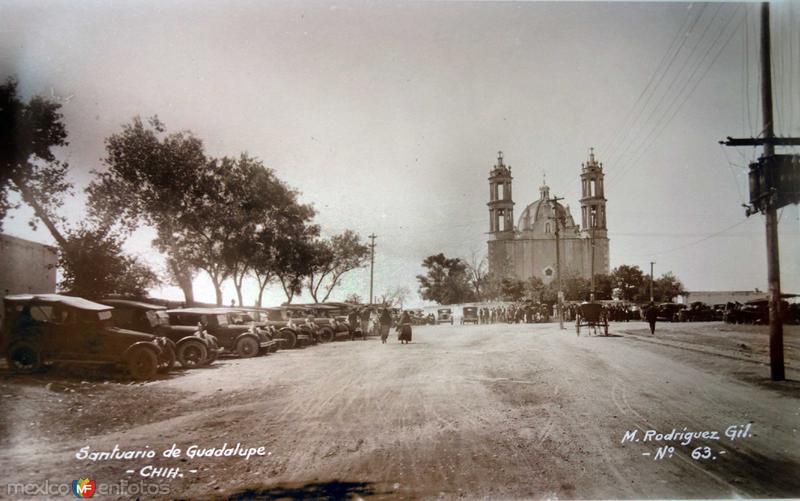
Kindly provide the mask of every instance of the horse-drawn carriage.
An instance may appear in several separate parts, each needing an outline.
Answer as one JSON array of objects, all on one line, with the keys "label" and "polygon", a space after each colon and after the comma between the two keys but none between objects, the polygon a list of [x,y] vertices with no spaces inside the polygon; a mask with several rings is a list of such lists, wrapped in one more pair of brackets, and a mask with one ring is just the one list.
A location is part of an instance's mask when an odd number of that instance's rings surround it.
[{"label": "horse-drawn carriage", "polygon": [[604,335],[608,336],[608,318],[605,310],[602,304],[591,302],[579,305],[577,310],[576,327],[577,336],[580,336],[581,326],[587,327],[591,330],[593,328],[596,335],[599,328],[603,328]]}]

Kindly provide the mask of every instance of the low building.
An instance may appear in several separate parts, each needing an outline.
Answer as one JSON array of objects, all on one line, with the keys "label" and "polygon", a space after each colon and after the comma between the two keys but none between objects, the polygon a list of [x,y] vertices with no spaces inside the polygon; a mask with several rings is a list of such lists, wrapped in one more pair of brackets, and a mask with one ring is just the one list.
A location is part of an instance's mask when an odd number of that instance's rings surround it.
[{"label": "low building", "polygon": [[766,292],[757,289],[748,291],[687,291],[684,295],[679,297],[677,302],[687,304],[699,301],[710,305],[719,304],[725,304],[729,302],[745,303],[749,301],[765,299],[768,297]]},{"label": "low building", "polygon": [[[3,296],[18,293],[54,293],[56,289],[56,272],[58,260],[57,249],[54,247],[0,233],[0,292]],[[2,308],[0,308],[0,323],[2,323]]]}]

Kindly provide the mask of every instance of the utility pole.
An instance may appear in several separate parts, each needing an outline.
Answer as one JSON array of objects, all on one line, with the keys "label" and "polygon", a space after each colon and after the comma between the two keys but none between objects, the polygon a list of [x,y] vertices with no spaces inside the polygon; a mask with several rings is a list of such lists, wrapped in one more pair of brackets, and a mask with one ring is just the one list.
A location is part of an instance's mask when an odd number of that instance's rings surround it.
[{"label": "utility pole", "polygon": [[[785,380],[783,346],[783,330],[780,299],[780,275],[778,229],[777,209],[774,203],[768,203],[765,212],[766,240],[767,248],[770,333],[770,353],[771,379],[777,381]],[[762,110],[764,129],[763,135],[765,140],[763,155],[768,158],[774,155],[774,145],[769,142],[774,136],[771,64],[771,45],[769,3],[763,2],[761,8],[761,49]]]},{"label": "utility pole", "polygon": [[373,303],[373,290],[374,268],[374,264],[375,240],[378,237],[373,233],[369,235],[371,242],[370,247],[371,251],[370,260],[370,283],[369,304],[372,305]]},{"label": "utility pole", "polygon": [[775,146],[785,146],[800,145],[800,138],[774,137],[772,90],[770,26],[769,3],[764,1],[761,5],[761,30],[760,43],[762,118],[764,126],[761,137],[738,139],[729,137],[720,143],[729,146],[763,146],[763,154],[758,161],[750,164],[749,180],[750,188],[750,205],[745,205],[747,217],[760,211],[764,213],[765,221],[767,252],[767,269],[770,333],[769,339],[770,367],[771,380],[780,381],[785,380],[781,302],[778,224],[777,209],[789,204],[800,203],[800,163],[797,155],[775,155]]},{"label": "utility pole", "polygon": [[654,300],[653,286],[654,282],[654,272],[653,274],[654,266],[655,262],[650,261],[650,288],[649,286],[650,291],[650,302],[652,303]]},{"label": "utility pole", "polygon": [[562,331],[564,328],[564,320],[562,299],[563,297],[563,290],[561,274],[560,255],[560,228],[561,218],[558,213],[556,204],[559,200],[563,200],[563,197],[554,197],[547,199],[553,208],[555,225],[556,258],[556,278],[558,287],[557,304],[557,312],[559,319],[559,326]]},{"label": "utility pole", "polygon": [[591,274],[590,302],[595,302],[595,236],[596,218],[596,214],[592,213],[590,218],[591,230]]}]

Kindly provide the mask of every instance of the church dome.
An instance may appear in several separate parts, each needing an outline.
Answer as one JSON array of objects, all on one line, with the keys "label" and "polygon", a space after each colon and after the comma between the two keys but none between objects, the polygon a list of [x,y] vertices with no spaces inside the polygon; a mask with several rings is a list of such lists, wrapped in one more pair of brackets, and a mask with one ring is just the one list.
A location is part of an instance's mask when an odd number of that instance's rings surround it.
[{"label": "church dome", "polygon": [[560,229],[570,228],[574,226],[574,222],[568,208],[555,201],[550,201],[549,188],[546,184],[540,187],[540,199],[528,205],[522,212],[519,218],[517,227],[520,232],[532,232],[536,235],[554,235],[555,231],[555,223],[558,218],[561,222]]}]

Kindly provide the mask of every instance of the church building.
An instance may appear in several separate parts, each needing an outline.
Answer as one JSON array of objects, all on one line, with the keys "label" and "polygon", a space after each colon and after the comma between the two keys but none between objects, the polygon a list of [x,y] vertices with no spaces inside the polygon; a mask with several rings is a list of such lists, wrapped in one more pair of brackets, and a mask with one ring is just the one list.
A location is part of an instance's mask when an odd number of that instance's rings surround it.
[{"label": "church building", "polygon": [[569,208],[551,196],[549,187],[544,183],[539,190],[539,199],[527,205],[514,226],[514,204],[512,194],[512,181],[511,166],[504,164],[502,152],[498,153],[497,164],[492,167],[489,179],[490,195],[488,204],[490,219],[488,249],[489,272],[500,276],[526,280],[535,276],[547,284],[556,279],[559,259],[562,279],[573,276],[590,279],[593,274],[609,274],[609,241],[607,233],[606,204],[603,181],[604,176],[602,163],[597,162],[592,148],[588,160],[581,165],[580,179],[582,190],[580,202],[580,226],[575,222]]}]

